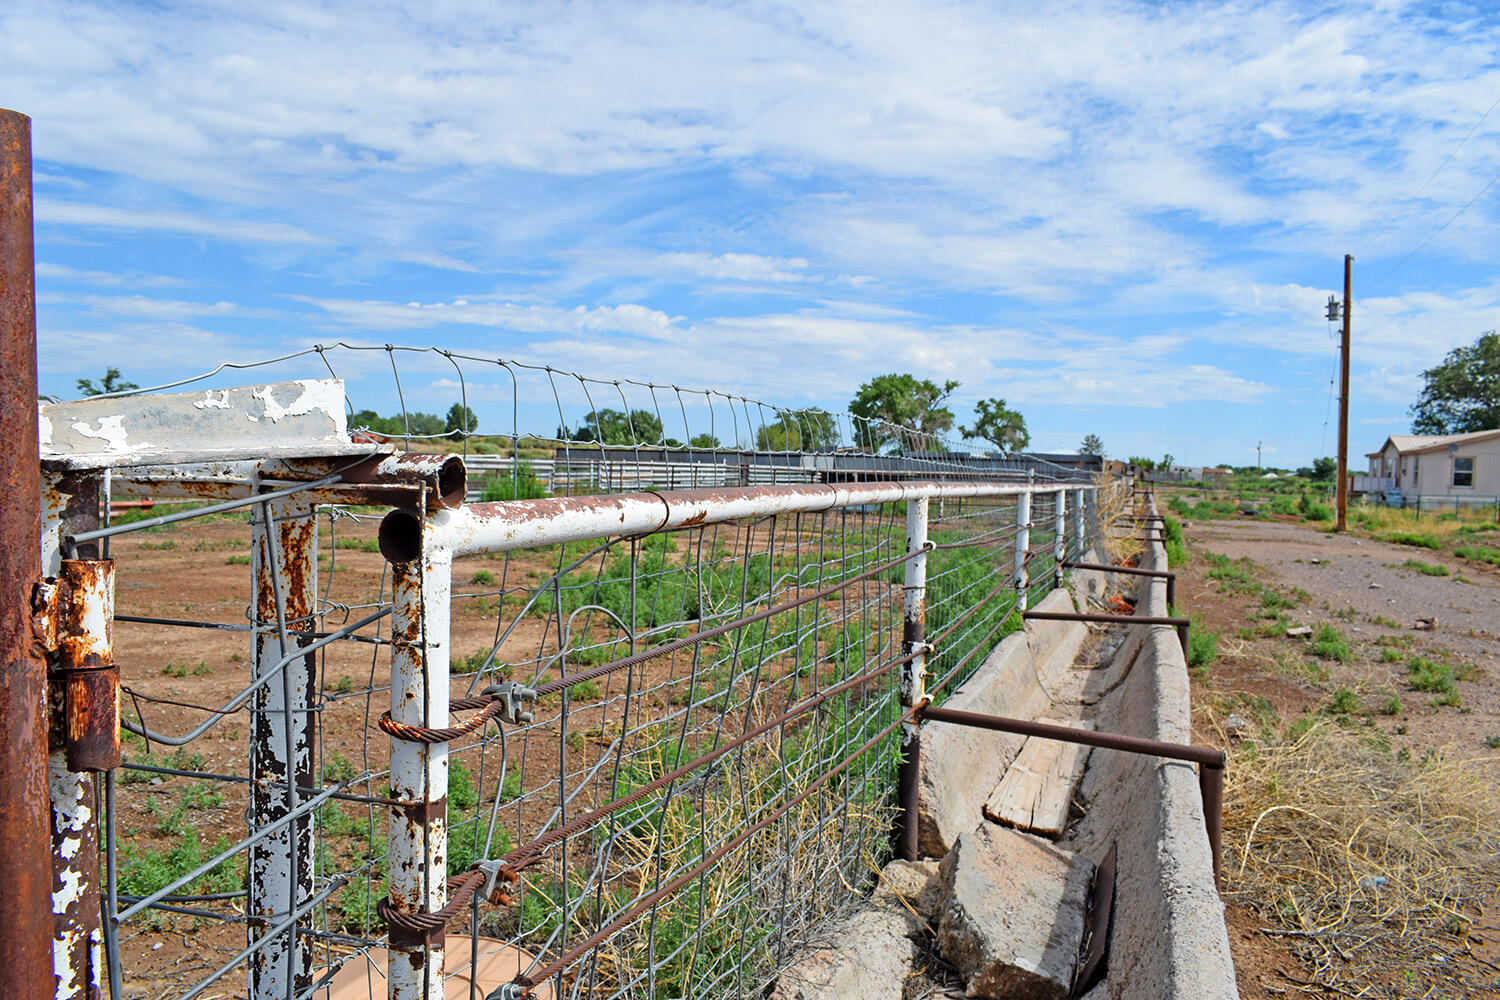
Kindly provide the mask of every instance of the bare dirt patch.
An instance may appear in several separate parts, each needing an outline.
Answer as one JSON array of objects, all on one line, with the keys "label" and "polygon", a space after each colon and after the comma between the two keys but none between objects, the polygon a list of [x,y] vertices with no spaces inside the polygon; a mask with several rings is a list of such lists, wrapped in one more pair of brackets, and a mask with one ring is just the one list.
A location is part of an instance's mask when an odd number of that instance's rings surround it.
[{"label": "bare dirt patch", "polygon": [[[1346,753],[1326,766],[1350,769],[1345,802],[1339,782],[1322,781],[1323,797],[1304,819],[1277,828],[1275,836],[1302,840],[1284,852],[1302,858],[1326,857],[1328,810],[1341,811],[1355,832],[1405,821],[1394,791],[1370,787],[1380,779],[1447,782],[1432,793],[1463,800],[1463,783],[1472,775],[1475,815],[1483,816],[1500,767],[1500,708],[1497,704],[1495,626],[1500,605],[1500,575],[1450,555],[1279,522],[1222,520],[1185,525],[1190,559],[1179,571],[1179,605],[1219,634],[1218,657],[1195,672],[1195,724],[1200,740],[1229,745],[1232,757],[1258,753],[1257,744],[1285,747],[1301,733],[1325,733]],[[1495,830],[1463,831],[1435,848],[1463,857],[1480,892],[1430,888],[1446,876],[1441,870],[1416,879],[1415,894],[1432,889],[1436,911],[1394,927],[1380,922],[1382,907],[1396,914],[1410,899],[1388,899],[1407,870],[1380,873],[1368,852],[1347,852],[1346,871],[1317,871],[1309,860],[1304,878],[1325,883],[1248,891],[1235,877],[1249,838],[1226,817],[1226,913],[1243,997],[1311,995],[1471,997],[1500,996],[1500,968],[1495,962],[1500,923],[1492,914],[1497,863],[1494,853],[1466,856],[1458,841],[1493,845]],[[1356,937],[1340,934],[1350,920],[1331,928],[1297,911],[1311,900],[1373,914],[1362,926],[1375,932]],[[1286,845],[1260,842],[1276,823],[1297,815],[1290,802],[1259,829],[1254,850],[1275,853]],[[1446,567],[1449,575],[1429,575],[1404,565],[1411,559]],[[1319,787],[1304,775],[1286,777],[1304,795]]]}]

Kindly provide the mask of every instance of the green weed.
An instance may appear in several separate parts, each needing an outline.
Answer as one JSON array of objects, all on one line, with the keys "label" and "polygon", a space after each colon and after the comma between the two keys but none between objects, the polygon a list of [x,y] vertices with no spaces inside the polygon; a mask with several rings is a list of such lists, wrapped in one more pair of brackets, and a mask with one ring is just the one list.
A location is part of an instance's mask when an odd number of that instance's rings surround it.
[{"label": "green weed", "polygon": [[1319,626],[1314,634],[1311,646],[1313,652],[1318,656],[1340,662],[1349,662],[1352,658],[1352,650],[1347,639],[1340,630],[1328,623]]}]

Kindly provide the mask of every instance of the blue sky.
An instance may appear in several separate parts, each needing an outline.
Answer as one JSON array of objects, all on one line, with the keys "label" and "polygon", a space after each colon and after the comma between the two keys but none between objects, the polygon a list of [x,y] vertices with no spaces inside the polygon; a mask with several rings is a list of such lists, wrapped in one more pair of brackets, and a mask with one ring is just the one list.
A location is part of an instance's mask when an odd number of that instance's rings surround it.
[{"label": "blue sky", "polygon": [[[327,3],[22,3],[0,11],[0,103],[34,117],[41,390],[63,396],[111,363],[143,386],[324,343],[430,345],[617,378],[729,390],[787,405],[843,408],[861,381],[890,370],[961,381],[954,407],[964,423],[978,397],[1003,397],[1026,414],[1035,449],[1073,451],[1085,433],[1099,433],[1109,452],[1248,464],[1263,440],[1267,464],[1302,465],[1336,447],[1330,383],[1337,352],[1322,304],[1341,283],[1342,254],[1356,253],[1351,450],[1357,456],[1406,428],[1421,370],[1500,322],[1500,10],[1471,4],[925,4],[370,3],[356,16]],[[453,367],[436,354],[404,357],[400,389],[413,409],[445,409],[455,398]],[[387,357],[379,352],[341,358],[355,404],[389,412],[397,403]],[[501,368],[464,372],[483,429],[508,427],[510,399]],[[327,374],[315,355],[253,374],[224,372],[214,384]],[[522,387],[522,424],[543,427],[553,406]]]}]

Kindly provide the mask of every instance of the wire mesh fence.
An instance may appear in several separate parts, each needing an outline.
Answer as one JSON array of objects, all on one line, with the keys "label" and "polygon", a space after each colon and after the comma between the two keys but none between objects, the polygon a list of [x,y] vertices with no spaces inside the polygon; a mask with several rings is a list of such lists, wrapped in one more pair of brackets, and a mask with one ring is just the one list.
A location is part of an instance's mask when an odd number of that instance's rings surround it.
[{"label": "wire mesh fence", "polygon": [[[560,541],[461,548],[441,560],[392,558],[379,526],[396,505],[426,531],[459,513],[443,459],[419,454],[478,442],[474,436],[401,435],[415,458],[388,480],[368,472],[393,442],[361,433],[337,456],[278,455],[198,465],[191,448],[148,464],[50,468],[46,523],[53,564],[113,560],[116,589],[107,622],[119,683],[125,755],[120,767],[73,771],[54,754],[53,803],[82,803],[57,835],[96,846],[73,864],[79,880],[99,893],[102,919],[80,927],[74,986],[98,979],[111,997],[486,996],[505,984],[557,997],[757,996],[821,925],[854,905],[889,852],[904,718],[902,675],[924,661],[932,700],[943,701],[1061,577],[1059,564],[1098,537],[1099,485],[1080,473],[1019,459],[968,457],[950,442],[842,414],[779,409],[739,397],[669,388],[682,438],[669,434],[661,386],[598,380],[441,352],[409,352],[457,370],[461,408],[481,362],[510,377],[508,445],[509,468],[477,489],[516,511],[555,493],[583,506],[536,514],[554,520],[613,502],[590,495],[649,489],[638,502],[678,507],[745,500],[766,484],[807,491],[765,513],[731,505],[696,523],[668,518],[661,531],[582,528]],[[920,649],[903,639],[903,579],[915,559],[925,563],[925,634]],[[905,493],[922,485],[930,498],[926,546],[910,546]],[[550,390],[558,424],[523,434],[520,415],[541,384]],[[275,365],[372,356],[353,347],[316,349]],[[533,717],[508,721],[494,686],[509,682]],[[402,400],[398,348],[382,348]],[[636,410],[662,419],[642,436]],[[607,385],[618,409],[592,398]],[[526,469],[548,461],[550,480]]]}]

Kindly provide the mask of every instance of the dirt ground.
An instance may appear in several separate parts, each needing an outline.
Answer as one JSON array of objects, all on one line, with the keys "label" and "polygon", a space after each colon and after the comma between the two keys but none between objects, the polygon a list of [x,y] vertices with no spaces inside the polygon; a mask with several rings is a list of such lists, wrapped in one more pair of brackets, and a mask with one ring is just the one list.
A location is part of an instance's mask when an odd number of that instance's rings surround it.
[{"label": "dirt ground", "polygon": [[[1288,521],[1217,520],[1183,525],[1191,559],[1179,569],[1177,606],[1221,634],[1218,659],[1194,678],[1197,737],[1204,742],[1223,741],[1222,715],[1209,710],[1229,698],[1265,699],[1283,721],[1327,709],[1336,692],[1350,689],[1369,710],[1359,713],[1359,724],[1384,734],[1394,754],[1442,754],[1472,762],[1475,778],[1493,785],[1500,772],[1500,707],[1495,629],[1500,618],[1500,572],[1456,558],[1350,534],[1336,535]],[[1492,895],[1473,908],[1473,923],[1467,938],[1441,942],[1441,952],[1410,957],[1415,976],[1399,954],[1388,955],[1367,981],[1350,980],[1336,967],[1318,967],[1286,932],[1268,923],[1253,906],[1228,891],[1229,928],[1242,997],[1251,1000],[1300,995],[1451,997],[1500,997],[1500,900]],[[1308,637],[1262,634],[1266,619],[1260,593],[1208,575],[1213,568],[1206,552],[1230,557],[1262,584],[1296,603],[1281,612],[1291,627],[1333,625],[1347,637],[1353,654],[1348,663],[1311,658]],[[1464,666],[1457,684],[1458,704],[1435,704],[1432,695],[1410,689],[1406,659],[1415,655]],[[1447,565],[1449,576],[1425,575],[1401,564],[1412,558]],[[1233,858],[1240,846],[1227,839],[1226,856]]]}]

